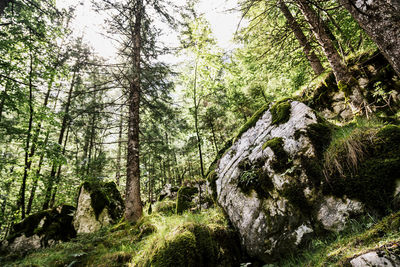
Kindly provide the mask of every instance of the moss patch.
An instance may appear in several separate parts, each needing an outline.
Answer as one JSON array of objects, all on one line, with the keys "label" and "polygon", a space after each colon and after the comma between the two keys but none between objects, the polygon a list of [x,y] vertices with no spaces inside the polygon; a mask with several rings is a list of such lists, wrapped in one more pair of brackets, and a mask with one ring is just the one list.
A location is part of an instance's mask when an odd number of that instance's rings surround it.
[{"label": "moss patch", "polygon": [[[162,246],[156,249],[149,261],[151,266],[224,266],[230,266],[238,264],[234,261],[237,255],[227,255],[226,248],[231,248],[234,244],[226,244],[227,239],[226,230],[218,227],[214,229],[203,225],[193,223],[189,223],[175,230]],[[226,264],[230,265],[221,265],[222,263]],[[240,251],[238,250],[240,256]]]},{"label": "moss patch", "polygon": [[192,187],[182,186],[179,190],[177,196],[176,212],[177,214],[181,214],[184,211],[189,209],[193,207],[192,199],[194,195],[198,193],[198,189],[196,187]]},{"label": "moss patch", "polygon": [[305,214],[309,214],[311,210],[310,204],[308,202],[304,195],[304,188],[300,183],[294,182],[293,183],[287,184],[284,185],[282,190],[281,190],[280,194],[288,200],[290,204],[291,204],[299,209]]},{"label": "moss patch", "polygon": [[90,193],[92,207],[95,213],[96,218],[97,220],[99,216],[104,209],[107,208],[110,215],[114,222],[118,221],[122,217],[122,213],[124,208],[124,204],[120,194],[114,182],[110,182],[86,181],[81,186]]},{"label": "moss patch", "polygon": [[290,119],[291,109],[291,104],[288,98],[275,103],[270,109],[270,110],[272,117],[272,125],[277,125],[285,123]]},{"label": "moss patch", "polygon": [[256,111],[253,115],[239,130],[235,136],[233,140],[233,143],[235,143],[242,135],[244,133],[249,129],[255,125],[260,118],[268,109],[270,105],[268,102],[267,104],[263,105],[260,109]]},{"label": "moss patch", "polygon": [[276,172],[281,173],[283,172],[292,166],[292,162],[290,160],[289,154],[285,151],[283,147],[284,143],[283,138],[279,137],[275,137],[275,138],[269,140],[263,144],[262,149],[267,149],[265,148],[270,147],[274,153],[275,157],[271,164],[272,167]]},{"label": "moss patch", "polygon": [[273,183],[267,172],[268,171],[263,170],[263,166],[264,160],[259,160],[261,161],[254,163],[250,163],[247,159],[239,164],[239,168],[241,172],[238,179],[238,186],[245,194],[249,194],[254,189],[260,198],[269,198],[269,192],[274,188]]}]

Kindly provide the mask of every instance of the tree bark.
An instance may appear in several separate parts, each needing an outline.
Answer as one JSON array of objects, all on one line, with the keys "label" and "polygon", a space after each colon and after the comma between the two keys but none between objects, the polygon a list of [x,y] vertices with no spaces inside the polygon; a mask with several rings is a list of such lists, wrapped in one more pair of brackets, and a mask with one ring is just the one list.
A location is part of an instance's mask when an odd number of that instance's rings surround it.
[{"label": "tree bark", "polygon": [[289,26],[293,32],[296,38],[300,44],[306,57],[308,60],[314,72],[317,76],[318,76],[325,71],[319,59],[315,54],[311,46],[303,32],[300,26],[297,22],[284,2],[282,1],[283,0],[279,1],[279,7],[285,17],[287,21]]},{"label": "tree bark", "polygon": [[316,13],[313,8],[310,7],[307,0],[295,0],[300,9],[302,13],[311,27],[312,32],[313,31],[314,35],[321,46],[326,56],[335,76],[337,83],[343,82],[347,84],[351,81],[351,76],[343,62],[332,41],[325,29],[322,21]]},{"label": "tree bark", "polygon": [[385,57],[390,63],[398,75],[400,76],[400,0],[394,0],[387,1],[381,0],[339,0],[340,3],[349,11],[352,16],[366,32],[377,45]]},{"label": "tree bark", "polygon": [[119,127],[118,144],[117,154],[116,165],[116,184],[118,187],[120,183],[121,173],[121,159],[122,141],[123,123],[123,115],[122,111],[121,111]]},{"label": "tree bark", "polygon": [[136,0],[134,12],[135,20],[131,40],[133,43],[133,80],[130,84],[129,93],[129,119],[128,136],[127,175],[126,188],[125,209],[124,216],[127,221],[132,222],[138,221],[142,216],[143,211],[140,193],[140,184],[139,147],[139,128],[140,118],[139,114],[140,106],[140,99],[141,83],[140,78],[141,66],[140,62],[141,58],[141,26],[143,7],[143,0]]}]

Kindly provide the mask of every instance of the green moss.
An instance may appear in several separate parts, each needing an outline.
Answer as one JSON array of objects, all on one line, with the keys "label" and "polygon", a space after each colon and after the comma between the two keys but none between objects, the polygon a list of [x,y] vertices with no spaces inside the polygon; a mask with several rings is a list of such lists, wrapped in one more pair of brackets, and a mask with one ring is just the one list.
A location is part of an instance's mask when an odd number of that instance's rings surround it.
[{"label": "green moss", "polygon": [[337,171],[332,172],[327,183],[323,187],[325,194],[332,194],[339,197],[346,195],[350,198],[357,199],[366,204],[367,207],[371,208],[379,213],[384,214],[390,206],[392,201],[396,185],[396,181],[400,176],[400,126],[389,125],[384,127],[377,132],[373,131],[367,131],[363,134],[359,135],[360,140],[357,141],[362,144],[370,144],[364,148],[363,157],[358,156],[356,168],[346,162],[340,162],[348,158],[346,149],[338,149],[336,157],[342,167],[342,175]]},{"label": "green moss", "polygon": [[249,194],[254,189],[260,198],[267,198],[270,196],[269,192],[274,188],[273,183],[267,172],[268,171],[263,170],[263,166],[264,160],[259,160],[261,161],[254,163],[250,163],[247,159],[239,164],[239,168],[241,172],[238,178],[238,186],[245,194]]},{"label": "green moss", "polygon": [[268,147],[270,147],[274,153],[275,157],[275,158],[271,164],[272,167],[276,172],[281,173],[291,167],[292,163],[290,160],[289,154],[284,150],[283,146],[284,142],[283,143],[283,138],[279,137],[275,137],[275,138],[269,140],[263,144],[262,148],[265,149]]},{"label": "green moss", "polygon": [[[236,249],[238,246],[230,242],[235,241],[239,241],[232,237],[232,233],[224,228],[218,227],[210,227],[194,223],[188,223],[175,231],[153,254],[149,262],[151,266],[217,266],[230,266],[238,264],[234,261],[237,260],[240,254],[240,249]],[[232,252],[239,253],[234,256]]]},{"label": "green moss", "polygon": [[179,190],[177,196],[176,212],[177,214],[181,214],[182,212],[191,208],[193,204],[191,202],[193,197],[197,192],[198,194],[198,190],[196,187],[192,187],[182,186]]},{"label": "green moss", "polygon": [[249,129],[255,125],[256,123],[264,113],[265,112],[267,111],[270,105],[268,102],[267,104],[263,105],[260,109],[256,111],[253,115],[239,130],[235,136],[233,140],[233,143],[235,143],[242,135],[244,133]]},{"label": "green moss", "polygon": [[285,123],[290,119],[291,109],[291,105],[290,100],[286,99],[276,102],[270,109],[270,110],[272,117],[272,125],[277,125]]},{"label": "green moss", "polygon": [[114,182],[87,181],[80,186],[82,187],[90,193],[91,201],[91,205],[95,213],[96,218],[97,220],[99,216],[104,209],[107,208],[110,215],[112,219],[116,222],[121,218],[124,206],[124,204],[120,194]]}]

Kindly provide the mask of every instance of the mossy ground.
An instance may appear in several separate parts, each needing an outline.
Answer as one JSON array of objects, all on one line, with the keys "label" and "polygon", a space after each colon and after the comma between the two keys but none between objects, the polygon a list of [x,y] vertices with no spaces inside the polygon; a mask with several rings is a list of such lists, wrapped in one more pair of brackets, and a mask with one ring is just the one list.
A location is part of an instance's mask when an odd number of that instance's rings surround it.
[{"label": "mossy ground", "polygon": [[353,220],[349,222],[345,230],[340,233],[335,234],[331,234],[322,238],[317,238],[311,241],[311,243],[299,253],[290,256],[275,265],[287,267],[292,266],[349,266],[350,260],[359,255],[376,249],[385,250],[385,246],[389,247],[400,242],[400,212],[396,212],[386,217],[380,221],[368,215],[358,220]]},{"label": "mossy ground", "polygon": [[[0,259],[0,266],[113,266],[147,266],[151,262],[153,266],[186,266],[177,264],[182,252],[176,249],[171,243],[180,244],[184,250],[193,245],[193,249],[189,254],[185,254],[185,261],[191,261],[189,255],[193,254],[194,258],[204,262],[193,266],[232,266],[239,265],[240,250],[238,250],[239,243],[220,209],[215,208],[193,214],[189,213],[168,216],[155,212],[150,215],[145,215],[135,226],[122,221],[118,224],[104,228],[93,234],[82,234],[69,242],[62,243],[50,248],[42,249],[32,253],[21,259],[10,259],[4,258]],[[175,263],[170,265],[156,265],[167,256]],[[208,261],[206,255],[214,255]],[[186,242],[194,239],[194,243]]]}]

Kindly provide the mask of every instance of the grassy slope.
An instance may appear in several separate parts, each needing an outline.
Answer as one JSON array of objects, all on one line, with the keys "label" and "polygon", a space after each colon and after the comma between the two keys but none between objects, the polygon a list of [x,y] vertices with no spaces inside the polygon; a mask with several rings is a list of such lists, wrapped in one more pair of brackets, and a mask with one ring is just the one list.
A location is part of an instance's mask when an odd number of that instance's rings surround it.
[{"label": "grassy slope", "polygon": [[24,258],[20,259],[16,258],[11,258],[0,260],[0,266],[70,266],[105,266],[141,266],[144,259],[148,258],[158,247],[162,246],[163,242],[169,236],[178,228],[188,223],[195,223],[203,225],[223,227],[227,227],[227,222],[219,209],[212,209],[195,214],[189,213],[168,216],[157,213],[151,215],[147,215],[137,224],[133,226],[125,223],[121,223],[92,234],[83,234],[69,242],[59,244],[51,248],[41,249],[28,255]]}]

